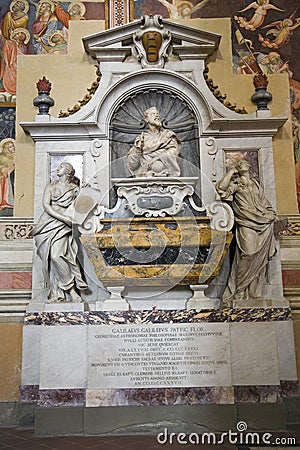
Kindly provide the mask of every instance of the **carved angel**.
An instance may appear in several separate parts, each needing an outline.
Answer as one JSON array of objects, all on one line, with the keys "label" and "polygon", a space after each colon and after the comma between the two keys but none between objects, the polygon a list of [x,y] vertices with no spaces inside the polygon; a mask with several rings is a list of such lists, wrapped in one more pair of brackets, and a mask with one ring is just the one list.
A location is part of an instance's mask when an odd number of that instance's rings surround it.
[{"label": "carved angel", "polygon": [[270,24],[262,28],[269,28],[274,26],[277,28],[271,28],[266,34],[266,36],[270,35],[275,37],[271,41],[270,39],[259,34],[258,38],[261,43],[263,47],[272,48],[279,48],[287,44],[290,40],[294,30],[300,26],[300,18],[296,18],[294,23],[294,18],[296,13],[296,9],[290,16],[282,21],[277,21]]},{"label": "carved angel", "polygon": [[260,27],[263,23],[266,17],[267,11],[272,9],[278,11],[282,12],[285,11],[279,8],[274,5],[270,4],[269,0],[258,0],[250,4],[245,8],[237,12],[244,12],[251,9],[255,9],[256,10],[254,14],[250,20],[248,20],[241,16],[234,16],[234,18],[242,28],[253,31]]}]

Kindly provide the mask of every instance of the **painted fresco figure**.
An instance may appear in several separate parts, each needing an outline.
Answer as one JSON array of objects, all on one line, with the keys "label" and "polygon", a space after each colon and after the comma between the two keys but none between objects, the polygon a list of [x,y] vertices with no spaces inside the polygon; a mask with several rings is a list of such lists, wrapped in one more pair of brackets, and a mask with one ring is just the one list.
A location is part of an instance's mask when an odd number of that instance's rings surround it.
[{"label": "painted fresco figure", "polygon": [[19,28],[27,29],[28,25],[28,17],[27,13],[29,9],[29,5],[27,0],[13,0],[10,4],[10,10],[5,14],[1,24],[1,28],[2,34],[5,39],[11,39],[11,34],[14,29]]},{"label": "painted fresco figure", "polygon": [[268,54],[259,53],[256,58],[260,67],[265,74],[288,73],[290,79],[293,77],[293,72],[290,70],[288,62],[284,62],[281,58],[280,54],[277,52],[272,51]]},{"label": "painted fresco figure", "polygon": [[54,30],[49,36],[48,40],[49,44],[52,47],[48,54],[66,54],[67,52],[67,37],[63,31],[61,30]]},{"label": "painted fresco figure", "polygon": [[253,31],[260,27],[264,23],[268,10],[274,10],[282,12],[285,10],[283,10],[271,4],[270,4],[269,0],[258,0],[255,2],[253,2],[243,9],[238,12],[244,12],[251,9],[255,9],[255,12],[251,19],[249,20],[241,16],[234,16],[234,19],[238,22],[239,26],[248,30]]},{"label": "painted fresco figure", "polygon": [[[273,49],[277,49],[287,44],[290,40],[294,30],[300,26],[300,18],[294,19],[296,11],[294,11],[290,16],[290,17],[280,21],[273,22],[267,25],[263,28],[271,28],[267,33],[265,37],[260,34],[258,36],[259,41],[263,47]],[[269,39],[267,36],[270,35],[274,37],[274,39]],[[270,27],[275,27],[275,29]]]},{"label": "painted fresco figure", "polygon": [[82,2],[76,1],[72,1],[68,6],[67,12],[62,8],[58,1],[53,1],[55,7],[54,11],[58,19],[63,26],[62,29],[65,35],[65,39],[67,43],[68,38],[69,30],[68,32],[69,26],[69,21],[85,20],[84,14],[86,10],[85,6]]},{"label": "painted fresco figure", "polygon": [[7,92],[14,95],[16,94],[17,66],[17,57],[20,55],[25,55],[29,53],[28,43],[30,39],[30,35],[27,29],[21,28],[17,28],[11,31],[11,39],[7,39],[0,33],[0,46],[2,53],[2,57],[0,61],[0,79],[5,90]]},{"label": "painted fresco figure", "polygon": [[15,143],[14,139],[8,138],[2,140],[0,144],[0,211],[6,208],[13,209],[13,174],[15,167]]},{"label": "painted fresco figure", "polygon": [[85,20],[84,15],[86,10],[85,6],[82,2],[76,1],[72,1],[68,6],[68,11],[65,11],[61,6],[58,1],[53,1],[55,7],[54,11],[59,21],[63,24],[65,28],[69,28],[69,21],[76,20]]},{"label": "painted fresco figure", "polygon": [[235,219],[236,229],[236,250],[227,286],[223,295],[223,303],[227,306],[232,306],[232,300],[244,300],[261,298],[263,287],[266,281],[266,272],[269,261],[276,253],[273,227],[276,214],[268,200],[265,196],[261,187],[257,181],[249,175],[250,164],[246,160],[241,160],[217,183],[216,188],[222,200],[231,201]]},{"label": "painted fresco figure", "polygon": [[57,180],[48,184],[45,189],[43,199],[43,212],[31,233],[34,238],[37,249],[37,253],[42,261],[44,277],[49,288],[48,297],[48,302],[82,302],[80,294],[87,289],[87,285],[82,276],[80,264],[78,260],[78,244],[72,229],[72,221],[65,213],[67,209],[73,202],[77,196],[79,190],[78,185],[73,182],[75,172],[73,166],[67,162],[62,162],[57,169]]},{"label": "painted fresco figure", "polygon": [[56,17],[54,13],[54,3],[50,0],[40,0],[37,4],[37,16],[36,20],[32,23],[32,30],[34,41],[34,54],[47,54],[52,49],[48,41],[50,33],[59,28],[59,22]]},{"label": "painted fresco figure", "polygon": [[149,129],[136,138],[134,145],[130,150],[127,157],[127,162],[128,168],[131,174],[136,177],[169,176],[180,176],[180,168],[178,163],[178,159],[180,148],[180,140],[173,131],[162,128],[159,112],[155,107],[151,107],[144,112],[144,117]]},{"label": "painted fresco figure", "polygon": [[204,6],[210,0],[203,0],[198,3],[195,5],[189,1],[173,0],[172,1],[171,3],[166,0],[158,0],[161,4],[167,8],[169,13],[169,17],[174,19],[181,18],[187,19],[191,18],[191,15],[198,10]]}]

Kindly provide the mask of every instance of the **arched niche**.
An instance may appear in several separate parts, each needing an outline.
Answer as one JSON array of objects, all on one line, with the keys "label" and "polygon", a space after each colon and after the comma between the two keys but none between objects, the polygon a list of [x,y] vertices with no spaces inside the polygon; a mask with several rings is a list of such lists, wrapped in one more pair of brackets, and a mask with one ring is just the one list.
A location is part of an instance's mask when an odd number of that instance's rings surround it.
[{"label": "arched niche", "polygon": [[[199,126],[196,116],[186,100],[170,89],[164,88],[148,87],[139,91],[132,95],[127,95],[122,102],[118,104],[112,115],[109,128],[110,156],[111,178],[127,178],[131,176],[126,165],[127,155],[135,140],[142,132],[147,130],[147,125],[144,119],[144,112],[149,108],[155,106],[159,111],[163,127],[174,131],[181,141],[180,158],[181,177],[199,177],[200,169]],[[197,196],[200,196],[200,181],[196,189]]]}]

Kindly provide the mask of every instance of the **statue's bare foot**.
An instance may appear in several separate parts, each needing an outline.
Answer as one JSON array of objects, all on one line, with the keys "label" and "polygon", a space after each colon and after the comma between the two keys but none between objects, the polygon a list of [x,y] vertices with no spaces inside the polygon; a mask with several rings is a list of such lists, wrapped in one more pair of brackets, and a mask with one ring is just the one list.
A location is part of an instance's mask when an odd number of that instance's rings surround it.
[{"label": "statue's bare foot", "polygon": [[74,288],[71,288],[66,294],[66,299],[71,302],[77,303],[82,302],[82,300],[80,296],[77,293]]},{"label": "statue's bare foot", "polygon": [[239,291],[241,292],[236,292],[234,295],[234,300],[239,301],[246,299],[244,297],[244,291]]},{"label": "statue's bare foot", "polygon": [[229,300],[227,301],[222,301],[222,307],[225,308],[232,308],[233,306],[233,302]]}]

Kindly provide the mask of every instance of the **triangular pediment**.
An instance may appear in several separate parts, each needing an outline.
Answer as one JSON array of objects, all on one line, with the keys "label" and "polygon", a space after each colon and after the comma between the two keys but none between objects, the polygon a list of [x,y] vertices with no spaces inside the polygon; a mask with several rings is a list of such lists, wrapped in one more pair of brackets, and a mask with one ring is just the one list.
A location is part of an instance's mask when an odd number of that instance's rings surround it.
[{"label": "triangular pediment", "polygon": [[[159,47],[157,59],[161,59],[164,53],[169,54],[170,52],[181,59],[204,59],[218,48],[221,37],[219,34],[214,33],[187,26],[163,19],[159,16],[143,16],[141,20],[135,21],[125,25],[90,35],[83,38],[83,41],[86,52],[99,61],[107,60],[123,62],[126,57],[135,56],[141,61],[143,58],[142,53],[147,51],[145,42],[149,36],[153,38],[154,46],[158,46],[154,43],[155,38],[159,41]],[[156,67],[162,67],[162,63],[158,64],[153,63],[146,54],[144,59],[148,61],[148,65]]]}]

